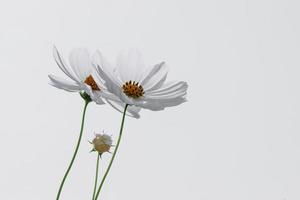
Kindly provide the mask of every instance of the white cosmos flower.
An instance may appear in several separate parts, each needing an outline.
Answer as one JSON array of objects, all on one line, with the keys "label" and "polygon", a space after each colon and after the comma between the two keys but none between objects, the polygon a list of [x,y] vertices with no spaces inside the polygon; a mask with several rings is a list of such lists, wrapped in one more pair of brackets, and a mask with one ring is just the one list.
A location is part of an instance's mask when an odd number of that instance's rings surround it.
[{"label": "white cosmos flower", "polygon": [[[59,67],[70,79],[65,79],[58,77],[54,75],[49,75],[50,80],[50,84],[55,87],[71,92],[79,92],[83,91],[87,93],[94,102],[100,105],[105,103],[104,100],[111,105],[116,109],[121,112],[121,108],[126,105],[115,95],[108,91],[102,80],[101,80],[96,72],[96,66],[92,63],[90,54],[87,50],[83,48],[79,48],[75,49],[70,53],[69,60],[70,68],[66,63],[58,51],[56,47],[54,47],[53,50],[54,59]],[[139,119],[139,113],[140,109],[134,106],[130,106],[128,109],[129,112],[128,115]],[[97,79],[97,84],[94,79]]]},{"label": "white cosmos flower", "polygon": [[90,56],[87,50],[83,48],[74,49],[70,54],[69,58],[69,62],[71,67],[68,66],[58,51],[55,46],[53,49],[53,55],[56,62],[59,67],[69,78],[69,80],[58,77],[54,75],[49,75],[50,80],[50,84],[57,88],[65,90],[71,92],[78,92],[83,91],[87,93],[91,98],[94,101],[98,104],[105,104],[101,97],[101,91],[99,87],[95,82],[92,75],[93,71],[93,64],[91,63]]},{"label": "white cosmos flower", "polygon": [[138,51],[131,51],[124,53],[124,52],[120,54],[117,60],[116,67],[114,68],[106,61],[98,50],[95,55],[96,57],[95,62],[97,65],[97,69],[99,74],[105,82],[107,89],[118,97],[126,104],[148,109],[155,111],[162,110],[167,107],[176,106],[186,101],[186,97],[188,85],[183,81],[178,81],[166,82],[168,70],[164,62],[155,65],[150,67],[145,67],[141,55]]}]

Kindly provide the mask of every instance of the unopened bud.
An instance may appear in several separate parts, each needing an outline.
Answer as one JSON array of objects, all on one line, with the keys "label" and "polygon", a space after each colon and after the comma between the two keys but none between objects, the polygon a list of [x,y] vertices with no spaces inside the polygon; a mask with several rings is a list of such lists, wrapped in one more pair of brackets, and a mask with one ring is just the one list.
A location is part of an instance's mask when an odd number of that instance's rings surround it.
[{"label": "unopened bud", "polygon": [[96,151],[100,154],[104,153],[105,152],[109,152],[110,149],[112,145],[112,141],[111,136],[104,134],[95,134],[95,137],[92,142],[94,149],[92,149]]}]

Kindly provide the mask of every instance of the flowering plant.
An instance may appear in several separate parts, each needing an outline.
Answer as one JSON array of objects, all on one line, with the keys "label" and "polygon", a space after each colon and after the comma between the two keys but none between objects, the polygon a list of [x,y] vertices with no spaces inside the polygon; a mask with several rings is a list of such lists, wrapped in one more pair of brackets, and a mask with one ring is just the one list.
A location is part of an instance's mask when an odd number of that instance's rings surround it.
[{"label": "flowering plant", "polygon": [[188,85],[183,81],[178,81],[166,82],[168,71],[165,62],[162,62],[150,67],[145,67],[141,54],[137,51],[124,52],[119,55],[115,66],[109,63],[98,50],[91,57],[87,50],[82,48],[73,50],[70,55],[69,60],[70,67],[69,67],[55,46],[53,50],[54,59],[61,70],[67,75],[68,79],[64,79],[53,75],[49,75],[50,84],[57,88],[70,92],[79,92],[80,96],[84,99],[84,106],[81,127],[79,137],[70,163],[60,184],[56,199],[59,200],[66,180],[72,167],[81,143],[85,120],[85,116],[88,104],[94,102],[99,105],[108,104],[118,111],[123,113],[121,123],[119,135],[109,163],[102,179],[98,187],[98,174],[99,160],[104,152],[110,152],[113,142],[110,136],[105,134],[95,134],[95,138],[90,142],[93,146],[92,151],[97,152],[97,157],[95,181],[92,200],[97,200],[103,185],[112,165],[119,147],[123,130],[126,115],[136,118],[140,117],[139,113],[142,108],[156,111],[163,110],[167,107],[176,106],[186,102],[186,98]]}]

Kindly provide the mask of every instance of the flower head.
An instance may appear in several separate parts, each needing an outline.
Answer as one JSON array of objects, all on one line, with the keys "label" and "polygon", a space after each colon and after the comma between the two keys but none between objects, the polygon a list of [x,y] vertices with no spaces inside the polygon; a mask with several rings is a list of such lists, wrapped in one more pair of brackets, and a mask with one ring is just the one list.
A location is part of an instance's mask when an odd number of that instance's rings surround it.
[{"label": "flower head", "polygon": [[99,152],[97,153],[102,154],[106,152],[110,152],[109,151],[112,145],[112,140],[110,136],[105,134],[95,134],[95,137],[92,142],[93,146],[93,150]]},{"label": "flower head", "polygon": [[166,82],[167,75],[168,71],[165,62],[162,62],[150,67],[145,67],[141,54],[137,51],[129,51],[129,52],[120,54],[117,60],[116,67],[112,67],[103,57],[98,50],[97,57],[97,67],[98,73],[105,82],[105,84],[109,91],[113,93],[121,99],[126,104],[155,111],[162,110],[167,107],[176,106],[186,101],[186,97],[188,85],[183,81],[178,81]]},{"label": "flower head", "polygon": [[[101,78],[98,74],[96,69],[96,65],[92,64],[92,58],[87,50],[83,48],[74,49],[70,54],[69,59],[70,67],[68,66],[63,58],[58,51],[56,47],[54,47],[53,50],[54,59],[61,70],[67,75],[69,79],[65,79],[58,77],[54,75],[49,75],[50,80],[50,84],[57,88],[65,90],[71,92],[85,92],[81,96],[84,98],[89,97],[90,99],[98,104],[105,104],[104,100],[117,110],[121,112],[122,109],[125,105],[118,96],[108,91],[106,86]],[[139,114],[140,108],[133,106],[128,107],[128,115],[139,119]]]},{"label": "flower head", "polygon": [[56,47],[53,48],[53,55],[56,62],[59,67],[70,79],[63,79],[54,75],[49,75],[50,80],[50,84],[57,88],[65,90],[71,92],[78,92],[83,91],[89,95],[92,100],[98,104],[105,104],[101,97],[104,91],[101,90],[101,86],[96,83],[93,76],[94,70],[94,66],[91,61],[90,56],[87,50],[83,48],[74,49],[70,54],[69,58],[70,68],[66,63],[58,51]]}]

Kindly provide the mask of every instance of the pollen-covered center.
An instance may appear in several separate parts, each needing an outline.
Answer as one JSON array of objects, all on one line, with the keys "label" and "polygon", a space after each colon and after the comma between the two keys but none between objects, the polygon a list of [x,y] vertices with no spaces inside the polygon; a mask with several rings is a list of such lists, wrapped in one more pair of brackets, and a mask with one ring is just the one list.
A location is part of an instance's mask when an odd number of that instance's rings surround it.
[{"label": "pollen-covered center", "polygon": [[93,75],[89,75],[85,80],[84,82],[92,88],[92,90],[99,91],[100,91],[100,89],[96,83],[93,77],[91,76]]},{"label": "pollen-covered center", "polygon": [[136,99],[143,96],[144,95],[144,91],[142,86],[137,82],[133,81],[133,83],[130,79],[130,81],[126,82],[122,87],[124,94],[125,94],[129,97],[131,97],[135,99]]}]

